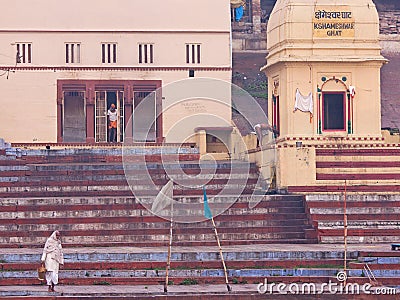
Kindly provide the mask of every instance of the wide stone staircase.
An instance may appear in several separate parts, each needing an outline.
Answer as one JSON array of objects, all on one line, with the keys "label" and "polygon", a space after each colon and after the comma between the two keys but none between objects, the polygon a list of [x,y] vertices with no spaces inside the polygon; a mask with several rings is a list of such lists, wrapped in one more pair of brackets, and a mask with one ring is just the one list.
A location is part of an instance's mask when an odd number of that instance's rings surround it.
[{"label": "wide stone staircase", "polygon": [[288,187],[289,192],[298,193],[343,193],[345,189],[345,180],[347,193],[360,193],[381,194],[400,193],[400,187],[398,183],[400,177],[400,150],[397,145],[385,144],[378,144],[359,145],[345,147],[315,148],[316,162],[316,184],[305,186],[292,186]]},{"label": "wide stone staircase", "polygon": [[[347,240],[350,243],[396,243],[400,242],[400,195],[368,195],[352,194],[346,196]],[[344,239],[344,210],[345,202],[344,195],[315,194],[306,196],[306,206],[315,227],[318,231],[319,241],[323,243],[343,243]]]},{"label": "wide stone staircase", "polygon": [[[307,268],[313,269],[319,265],[339,265],[337,256],[316,261],[310,253],[308,261],[282,261],[278,259],[283,254],[265,249],[267,244],[297,245],[317,243],[317,236],[305,211],[303,196],[280,195],[266,195],[258,186],[260,173],[255,165],[240,161],[200,162],[198,149],[190,145],[171,145],[155,146],[143,145],[130,149],[129,164],[125,165],[122,147],[96,148],[9,149],[0,153],[0,278],[0,286],[25,285],[38,285],[36,270],[43,245],[53,229],[61,232],[65,256],[65,268],[60,276],[62,285],[159,285],[164,281],[170,220],[155,215],[146,208],[146,203],[136,195],[151,200],[172,176],[182,184],[174,184],[174,211],[180,212],[180,205],[190,204],[190,211],[203,213],[203,192],[201,187],[206,181],[207,194],[228,268],[228,276],[231,283],[259,283],[264,276],[294,276],[294,270],[302,264]],[[172,285],[188,285],[224,282],[223,271],[211,220],[200,220],[198,213],[192,222],[176,222],[173,226],[173,251],[170,278]],[[318,274],[319,270],[304,272],[304,276]],[[145,173],[150,174],[151,184],[143,179]],[[331,269],[326,275],[335,275]],[[293,271],[284,271],[289,266]]]},{"label": "wide stone staircase", "polygon": [[[122,149],[83,149],[23,150],[20,158],[13,158],[6,154],[0,162],[1,171],[0,176],[0,247],[41,247],[51,232],[57,229],[62,232],[64,246],[162,246],[167,244],[169,239],[169,223],[166,219],[153,215],[135,195],[146,196],[150,202],[161,187],[167,183],[168,178],[176,174],[177,165],[181,170],[178,179],[191,185],[174,185],[174,197],[178,204],[173,209],[179,211],[179,204],[190,203],[190,209],[201,215],[203,210],[203,192],[200,185],[206,183],[210,206],[216,217],[216,221],[222,244],[277,243],[305,243],[316,242],[315,232],[309,223],[304,210],[303,198],[298,196],[258,196],[259,202],[256,207],[250,208],[251,198],[258,181],[259,174],[256,166],[237,161],[200,163],[197,149],[190,146],[178,147],[174,145],[161,147],[138,147],[130,158],[136,158],[127,166],[136,170],[133,174],[129,172],[131,188],[127,182],[122,157]],[[194,216],[193,222],[177,223],[174,228],[174,241],[176,245],[186,246],[215,244],[215,237],[209,222],[197,222]],[[143,179],[147,171],[150,175],[151,185]]]}]

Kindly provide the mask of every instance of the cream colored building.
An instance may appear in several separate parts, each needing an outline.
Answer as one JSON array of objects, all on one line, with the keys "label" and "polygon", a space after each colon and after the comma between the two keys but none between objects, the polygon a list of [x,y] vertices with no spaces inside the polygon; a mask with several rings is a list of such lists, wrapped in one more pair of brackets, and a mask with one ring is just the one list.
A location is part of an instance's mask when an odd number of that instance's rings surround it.
[{"label": "cream colored building", "polygon": [[[267,40],[268,50],[267,63],[263,68],[268,78],[268,106],[269,120],[280,133],[277,141],[277,184],[278,188],[301,187],[306,191],[308,187],[325,186],[343,184],[343,172],[348,172],[348,178],[374,178],[362,175],[367,169],[316,169],[316,161],[326,159],[324,155],[317,157],[321,148],[352,148],[353,150],[358,148],[383,146],[384,141],[381,132],[380,89],[380,69],[386,61],[380,52],[379,37],[379,16],[372,0],[345,0],[341,1],[319,0],[278,0],[271,14],[267,29]],[[380,157],[363,157],[349,154],[349,159],[376,161]],[[372,181],[358,179],[349,183],[355,185],[372,184]],[[335,157],[337,162],[344,157]],[[323,172],[330,172],[327,177]]]},{"label": "cream colored building", "polygon": [[[231,82],[230,0],[213,1],[161,0],[136,1],[120,0],[111,3],[103,0],[68,1],[32,0],[12,1],[0,0],[2,15],[0,22],[0,101],[2,108],[0,112],[0,136],[11,142],[69,142],[90,143],[107,141],[107,110],[113,102],[119,112],[118,141],[122,141],[125,127],[135,109],[145,97],[152,98],[143,109],[136,122],[152,125],[150,133],[133,132],[133,139],[139,141],[162,142],[181,142],[180,137],[166,136],[176,120],[192,114],[191,110],[184,111],[171,109],[164,112],[163,107],[168,101],[168,95],[155,91],[165,85],[192,77],[208,77]],[[229,91],[225,91],[228,96],[226,106],[205,105],[206,113],[216,114],[227,123],[231,120]],[[197,127],[205,125],[199,122],[191,122],[190,132],[194,134]],[[217,127],[222,124],[206,124]]]}]

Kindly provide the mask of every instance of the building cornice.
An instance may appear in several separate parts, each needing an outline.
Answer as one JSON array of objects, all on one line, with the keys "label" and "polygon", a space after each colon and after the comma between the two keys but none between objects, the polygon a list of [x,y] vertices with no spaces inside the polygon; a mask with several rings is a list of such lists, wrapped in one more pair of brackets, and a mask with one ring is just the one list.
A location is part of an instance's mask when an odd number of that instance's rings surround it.
[{"label": "building cornice", "polygon": [[202,67],[196,66],[157,66],[152,67],[150,66],[90,66],[0,66],[0,70],[5,71],[21,71],[19,70],[28,71],[186,71],[190,70],[201,71],[230,71],[233,69],[230,67],[222,67],[206,66]]},{"label": "building cornice", "polygon": [[68,33],[68,34],[72,33],[79,34],[77,33],[90,34],[102,34],[106,33],[115,34],[127,34],[134,33],[155,34],[159,33],[162,34],[166,33],[167,34],[196,34],[207,33],[207,34],[211,33],[216,34],[230,34],[230,30],[215,30],[211,29],[197,30],[76,30],[73,29],[69,30],[51,30],[45,29],[47,30],[37,29],[1,29],[0,33],[14,33],[12,34],[19,33],[42,33],[51,34],[58,33],[56,34],[63,33]]}]

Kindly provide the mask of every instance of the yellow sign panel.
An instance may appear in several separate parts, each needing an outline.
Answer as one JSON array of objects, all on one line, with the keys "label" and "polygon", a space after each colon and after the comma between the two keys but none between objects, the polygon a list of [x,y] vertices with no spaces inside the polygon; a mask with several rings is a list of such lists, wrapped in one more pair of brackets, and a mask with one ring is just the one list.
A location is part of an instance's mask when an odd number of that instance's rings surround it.
[{"label": "yellow sign panel", "polygon": [[316,6],[315,9],[313,19],[313,36],[317,38],[350,38],[355,36],[355,24],[353,15],[350,6]]}]

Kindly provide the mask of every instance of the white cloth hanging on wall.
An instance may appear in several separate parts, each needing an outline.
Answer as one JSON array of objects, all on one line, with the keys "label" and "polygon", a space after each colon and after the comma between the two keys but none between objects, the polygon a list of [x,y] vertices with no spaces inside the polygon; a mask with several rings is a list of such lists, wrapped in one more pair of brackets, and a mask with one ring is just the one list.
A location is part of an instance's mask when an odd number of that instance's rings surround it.
[{"label": "white cloth hanging on wall", "polygon": [[355,87],[353,86],[349,86],[349,92],[352,98],[354,98],[355,94],[356,94]]},{"label": "white cloth hanging on wall", "polygon": [[313,99],[311,91],[308,95],[309,96],[304,96],[300,93],[299,89],[296,89],[295,105],[294,110],[294,111],[299,110],[305,112],[310,112],[312,116],[313,112]]}]

